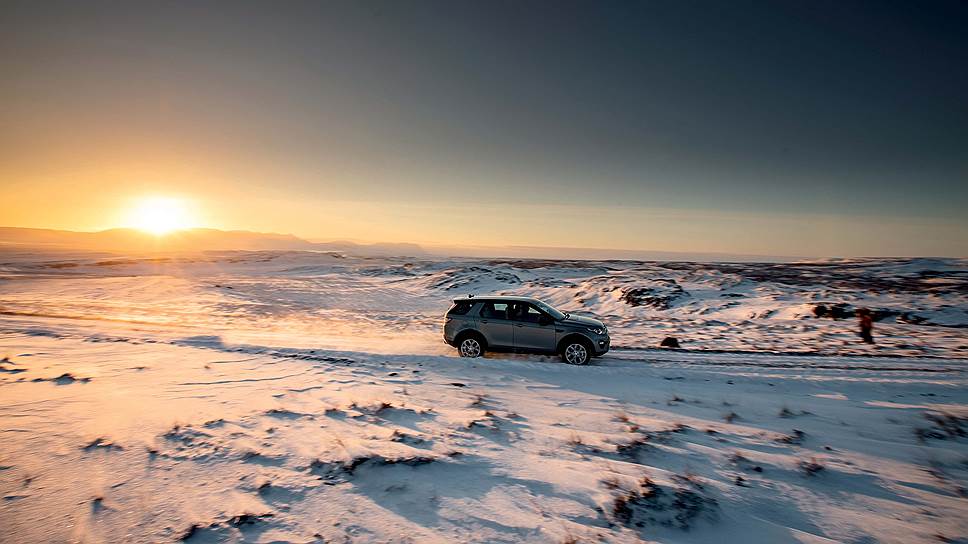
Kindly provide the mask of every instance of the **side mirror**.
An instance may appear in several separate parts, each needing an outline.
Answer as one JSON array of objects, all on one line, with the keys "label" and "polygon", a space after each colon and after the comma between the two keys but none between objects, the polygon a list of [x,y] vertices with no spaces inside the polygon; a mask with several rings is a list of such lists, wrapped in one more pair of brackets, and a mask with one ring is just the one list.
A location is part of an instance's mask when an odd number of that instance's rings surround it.
[{"label": "side mirror", "polygon": [[543,315],[539,317],[538,324],[542,326],[546,326],[552,323],[553,320],[549,317]]}]

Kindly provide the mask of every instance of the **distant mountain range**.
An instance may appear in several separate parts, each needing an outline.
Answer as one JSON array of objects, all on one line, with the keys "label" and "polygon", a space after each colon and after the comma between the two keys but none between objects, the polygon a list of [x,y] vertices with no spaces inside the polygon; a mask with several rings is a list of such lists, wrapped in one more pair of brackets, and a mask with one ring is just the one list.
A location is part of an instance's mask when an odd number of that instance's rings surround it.
[{"label": "distant mountain range", "polygon": [[362,244],[346,241],[313,242],[288,234],[265,233],[198,228],[176,231],[160,236],[134,229],[120,228],[94,232],[12,227],[0,227],[0,250],[19,250],[94,251],[131,254],[169,252],[294,250],[299,251],[326,251],[358,256],[453,257],[531,259],[622,260],[653,261],[729,262],[787,262],[799,259],[793,257],[716,253],[553,247],[511,246],[423,246],[411,243],[390,243]]},{"label": "distant mountain range", "polygon": [[333,251],[358,255],[375,255],[420,256],[426,253],[419,245],[406,243],[360,244],[345,241],[323,242],[311,242],[289,234],[262,233],[246,231],[227,231],[205,228],[198,228],[175,231],[162,236],[158,236],[135,229],[122,228],[93,232],[82,232],[48,229],[9,227],[0,227],[0,248],[32,249],[83,250],[132,253],[157,252],[190,252],[224,250],[258,251],[267,250]]}]

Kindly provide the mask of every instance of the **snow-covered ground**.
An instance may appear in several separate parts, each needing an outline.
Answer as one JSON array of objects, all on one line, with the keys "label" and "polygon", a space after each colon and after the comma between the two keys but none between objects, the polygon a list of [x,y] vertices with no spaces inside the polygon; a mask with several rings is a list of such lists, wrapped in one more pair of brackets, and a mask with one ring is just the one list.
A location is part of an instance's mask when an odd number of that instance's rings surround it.
[{"label": "snow-covered ground", "polygon": [[[968,262],[956,260],[874,260],[789,264],[662,263],[374,258],[299,252],[224,253],[158,258],[6,251],[0,257],[0,378],[0,542],[271,542],[636,542],[935,542],[968,538],[968,327]],[[537,295],[567,311],[598,316],[610,324],[616,349],[587,367],[569,367],[551,357],[502,355],[460,360],[440,339],[440,317],[455,294],[496,292]],[[857,343],[854,320],[814,316],[818,304],[878,309],[874,347]],[[677,336],[685,350],[653,349],[664,336]]]}]

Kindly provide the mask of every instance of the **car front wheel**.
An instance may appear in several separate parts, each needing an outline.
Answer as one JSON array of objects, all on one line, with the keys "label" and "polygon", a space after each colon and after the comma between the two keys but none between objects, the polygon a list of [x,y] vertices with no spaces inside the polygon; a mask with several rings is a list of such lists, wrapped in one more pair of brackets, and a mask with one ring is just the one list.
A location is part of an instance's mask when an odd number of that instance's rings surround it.
[{"label": "car front wheel", "polygon": [[590,351],[588,347],[585,343],[578,341],[573,341],[565,344],[565,345],[561,353],[562,360],[568,364],[579,365],[586,365],[590,359]]},{"label": "car front wheel", "polygon": [[482,345],[479,339],[474,337],[468,337],[461,341],[458,348],[459,353],[461,357],[478,357],[482,355],[484,350]]}]

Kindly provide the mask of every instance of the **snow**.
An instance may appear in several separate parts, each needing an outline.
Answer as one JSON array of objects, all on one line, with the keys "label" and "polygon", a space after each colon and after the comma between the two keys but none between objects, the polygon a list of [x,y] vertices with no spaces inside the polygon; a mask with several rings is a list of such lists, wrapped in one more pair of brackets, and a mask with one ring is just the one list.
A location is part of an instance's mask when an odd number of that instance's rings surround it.
[{"label": "snow", "polygon": [[[168,542],[611,542],[931,542],[968,537],[968,393],[964,362],[968,352],[968,265],[960,260],[858,260],[789,264],[681,263],[365,258],[335,253],[231,252],[155,257],[23,252],[0,254],[0,375],[0,524],[3,542]],[[472,360],[458,358],[440,339],[440,319],[450,298],[467,293],[531,294],[575,313],[597,316],[609,324],[616,349],[586,368],[563,365],[555,357],[500,354]],[[898,315],[875,323],[876,346],[857,344],[854,319],[814,318],[812,306],[821,302],[896,311]],[[666,335],[678,337],[684,350],[654,349]],[[923,318],[918,324],[894,319],[905,312]]]}]

